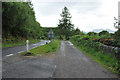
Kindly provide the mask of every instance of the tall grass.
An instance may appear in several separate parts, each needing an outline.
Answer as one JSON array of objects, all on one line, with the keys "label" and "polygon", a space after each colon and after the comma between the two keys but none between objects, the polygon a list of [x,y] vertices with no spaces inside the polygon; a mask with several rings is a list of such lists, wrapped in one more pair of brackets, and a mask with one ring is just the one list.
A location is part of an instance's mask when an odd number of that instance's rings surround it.
[{"label": "tall grass", "polygon": [[[25,45],[26,43],[26,39],[19,39],[15,40],[6,40],[2,41],[2,48],[8,47],[12,47],[16,46]],[[34,43],[39,42],[41,40],[35,39],[28,39],[31,45],[31,43]]]},{"label": "tall grass", "polygon": [[119,67],[118,60],[114,55],[108,54],[103,53],[103,51],[99,49],[99,51],[98,49],[97,51],[95,47],[91,47],[83,44],[86,44],[84,43],[79,44],[79,42],[77,40],[71,39],[71,42],[80,50],[84,53],[86,54],[100,64],[105,67],[109,70],[115,73],[120,74],[119,70],[118,72]]},{"label": "tall grass", "polygon": [[[58,40],[53,40],[53,41],[47,44],[33,49],[29,51],[31,53],[34,55],[39,54],[52,53],[53,51],[53,53],[57,52],[58,49],[60,45],[60,41]],[[24,52],[25,53],[21,53],[24,55],[28,52]]]}]

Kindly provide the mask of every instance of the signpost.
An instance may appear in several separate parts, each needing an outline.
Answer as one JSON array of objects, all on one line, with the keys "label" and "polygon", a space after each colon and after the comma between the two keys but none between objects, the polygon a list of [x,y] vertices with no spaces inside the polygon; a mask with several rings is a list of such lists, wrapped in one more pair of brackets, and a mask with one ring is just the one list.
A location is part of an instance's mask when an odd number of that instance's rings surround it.
[{"label": "signpost", "polygon": [[26,49],[28,53],[29,51],[29,40],[26,40]]},{"label": "signpost", "polygon": [[48,37],[50,40],[54,38],[54,34],[52,30],[53,29],[50,29]]}]

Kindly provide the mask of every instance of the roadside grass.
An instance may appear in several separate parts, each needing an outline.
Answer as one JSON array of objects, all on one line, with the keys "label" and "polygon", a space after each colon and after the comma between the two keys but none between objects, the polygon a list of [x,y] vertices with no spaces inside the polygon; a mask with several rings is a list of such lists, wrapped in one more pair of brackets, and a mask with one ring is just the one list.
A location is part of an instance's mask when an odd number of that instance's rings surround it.
[{"label": "roadside grass", "polygon": [[[33,54],[29,56],[35,56],[37,54],[42,54],[49,53],[53,53],[57,52],[58,48],[59,50],[60,42],[62,41],[57,40],[53,40],[53,41],[47,44],[33,49],[28,52],[30,53],[31,53]],[[20,53],[23,55],[25,55],[27,52],[22,52],[24,53]]]},{"label": "roadside grass", "polygon": [[101,65],[108,69],[109,70],[117,74],[120,74],[120,72],[118,72],[117,68],[118,70],[118,64],[119,66],[117,58],[114,56],[110,54],[106,54],[101,51],[97,51],[93,48],[91,48],[87,46],[77,45],[77,43],[73,41],[71,41],[79,50],[86,54],[91,58]]},{"label": "roadside grass", "polygon": [[[20,38],[19,40],[13,41],[3,41],[2,44],[2,48],[8,47],[12,47],[16,46],[25,45],[26,43],[26,39],[22,39],[22,41]],[[29,39],[30,44],[38,42],[40,42],[40,40],[36,39]]]},{"label": "roadside grass", "polygon": [[0,48],[2,48],[2,39],[0,34]]}]

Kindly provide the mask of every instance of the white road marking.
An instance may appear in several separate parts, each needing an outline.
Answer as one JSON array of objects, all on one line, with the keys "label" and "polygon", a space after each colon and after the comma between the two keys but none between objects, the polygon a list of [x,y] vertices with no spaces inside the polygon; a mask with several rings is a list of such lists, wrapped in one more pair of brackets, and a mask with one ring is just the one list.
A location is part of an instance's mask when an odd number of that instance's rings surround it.
[{"label": "white road marking", "polygon": [[23,51],[19,51],[21,52],[17,52],[20,53],[25,52]]},{"label": "white road marking", "polygon": [[[42,44],[35,43],[37,44],[32,44],[35,45],[45,45],[46,43],[46,42]],[[10,55],[5,55],[8,57],[13,55],[15,54],[8,54]],[[26,51],[19,51],[21,52],[17,52],[17,53],[21,53]],[[35,48],[39,46],[34,46],[36,47],[32,47]],[[49,43],[52,41],[47,41]],[[43,41],[45,40],[40,40]]]},{"label": "white road marking", "polygon": [[74,49],[77,49],[75,48],[77,47],[73,46]]},{"label": "white road marking", "polygon": [[69,40],[69,44],[72,45],[74,45],[70,42]]},{"label": "white road marking", "polygon": [[66,56],[64,52],[65,48],[65,46],[63,42],[61,44],[61,48],[63,56]]},{"label": "white road marking", "polygon": [[45,43],[43,44],[39,44],[41,45],[45,45]]},{"label": "white road marking", "polygon": [[38,44],[34,44],[32,45],[36,45]]},{"label": "white road marking", "polygon": [[64,50],[64,45],[65,44],[61,43],[61,48],[63,52]]},{"label": "white road marking", "polygon": [[6,57],[11,56],[15,54],[10,54],[5,56],[8,56]]},{"label": "white road marking", "polygon": [[56,69],[56,64],[55,67]]}]

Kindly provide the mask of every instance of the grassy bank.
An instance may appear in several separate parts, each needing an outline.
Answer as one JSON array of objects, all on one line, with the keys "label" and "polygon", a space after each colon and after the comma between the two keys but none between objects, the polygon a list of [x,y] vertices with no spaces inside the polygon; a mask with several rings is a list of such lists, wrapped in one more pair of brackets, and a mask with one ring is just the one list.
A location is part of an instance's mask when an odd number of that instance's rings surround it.
[{"label": "grassy bank", "polygon": [[[25,45],[26,43],[26,39],[20,39],[16,40],[10,40],[2,41],[2,48],[8,47],[12,47],[16,46]],[[41,40],[36,39],[28,39],[31,45],[31,43],[41,42],[39,41]]]},{"label": "grassy bank", "polygon": [[[33,54],[31,55],[42,54],[49,53],[53,53],[57,52],[58,49],[60,45],[60,41],[58,40],[53,40],[51,43],[38,47],[31,50],[29,52]],[[24,53],[21,54],[24,55],[28,52],[24,52]]]},{"label": "grassy bank", "polygon": [[[76,40],[72,39],[71,38],[71,42],[81,51],[86,54],[101,65],[108,69],[109,70],[115,73],[120,74],[119,70],[118,72],[119,66],[118,61],[116,57],[110,54],[107,54],[103,53],[103,51],[99,49],[100,50],[96,50],[96,49],[97,48],[93,47],[88,46],[88,45],[87,41],[83,41],[83,43],[79,44],[81,43]],[[85,44],[87,45],[84,45]]]}]

